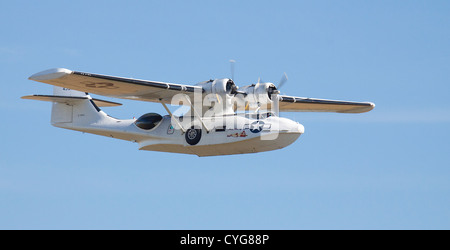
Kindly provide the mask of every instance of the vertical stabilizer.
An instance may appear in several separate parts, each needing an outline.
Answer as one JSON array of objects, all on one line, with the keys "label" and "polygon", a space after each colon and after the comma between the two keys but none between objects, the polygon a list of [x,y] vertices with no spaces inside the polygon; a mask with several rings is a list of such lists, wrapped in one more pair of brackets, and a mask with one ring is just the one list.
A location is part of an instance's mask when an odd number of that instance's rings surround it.
[{"label": "vertical stabilizer", "polygon": [[53,94],[56,96],[66,96],[81,97],[85,97],[89,94],[86,93],[74,90],[73,90],[66,88],[54,86],[53,90]]},{"label": "vertical stabilizer", "polygon": [[54,96],[67,97],[69,98],[63,98],[59,101],[53,102],[51,120],[52,125],[59,127],[85,126],[94,123],[102,118],[106,117],[106,114],[99,109],[97,105],[93,102],[91,97],[86,93],[65,88],[55,86],[53,92]]}]

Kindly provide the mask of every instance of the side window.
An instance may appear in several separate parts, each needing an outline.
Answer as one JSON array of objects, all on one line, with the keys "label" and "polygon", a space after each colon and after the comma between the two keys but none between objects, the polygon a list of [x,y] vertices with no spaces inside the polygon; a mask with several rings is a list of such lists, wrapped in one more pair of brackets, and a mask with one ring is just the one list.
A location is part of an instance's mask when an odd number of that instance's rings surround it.
[{"label": "side window", "polygon": [[140,128],[146,130],[150,130],[157,126],[161,121],[164,118],[160,115],[155,113],[147,113],[138,118],[135,122],[135,125]]},{"label": "side window", "polygon": [[226,130],[226,126],[224,124],[223,126],[219,126],[215,128],[215,131],[218,132],[224,132]]}]

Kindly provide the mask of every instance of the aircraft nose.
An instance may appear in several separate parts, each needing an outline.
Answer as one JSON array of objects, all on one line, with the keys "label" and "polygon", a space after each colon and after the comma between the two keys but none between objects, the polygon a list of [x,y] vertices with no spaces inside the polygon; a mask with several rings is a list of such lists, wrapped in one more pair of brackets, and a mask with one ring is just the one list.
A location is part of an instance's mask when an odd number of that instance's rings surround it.
[{"label": "aircraft nose", "polygon": [[282,131],[290,133],[303,134],[305,130],[303,125],[295,121],[287,119],[282,119],[281,121],[280,119],[281,131]]},{"label": "aircraft nose", "polygon": [[302,124],[298,123],[297,124],[296,131],[297,129],[298,133],[303,134],[304,132],[304,126]]}]

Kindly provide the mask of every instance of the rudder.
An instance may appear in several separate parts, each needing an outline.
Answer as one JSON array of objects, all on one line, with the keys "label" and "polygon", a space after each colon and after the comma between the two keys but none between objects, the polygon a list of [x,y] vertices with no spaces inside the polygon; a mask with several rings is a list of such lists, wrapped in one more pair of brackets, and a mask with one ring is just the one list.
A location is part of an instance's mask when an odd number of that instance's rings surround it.
[{"label": "rudder", "polygon": [[54,101],[52,105],[51,122],[52,125],[55,125],[59,123],[72,123],[73,119],[74,105],[80,105],[80,102],[87,100],[88,94],[83,92],[78,91],[60,87],[54,86],[53,93],[54,96],[63,97],[81,97],[84,99],[70,98],[60,98],[60,101]]}]

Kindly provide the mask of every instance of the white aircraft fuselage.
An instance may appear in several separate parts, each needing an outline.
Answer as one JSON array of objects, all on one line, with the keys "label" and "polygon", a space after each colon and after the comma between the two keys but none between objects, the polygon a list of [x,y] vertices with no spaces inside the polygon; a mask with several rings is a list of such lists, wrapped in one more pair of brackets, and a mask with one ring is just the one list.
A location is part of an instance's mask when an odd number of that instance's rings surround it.
[{"label": "white aircraft fuselage", "polygon": [[[57,103],[53,104],[52,125],[57,127],[110,137],[139,143],[139,150],[157,151],[190,154],[202,156],[224,155],[263,152],[283,148],[293,143],[304,131],[304,127],[300,124],[289,119],[275,116],[271,113],[258,114],[240,114],[216,117],[203,118],[204,125],[208,128],[209,132],[202,128],[199,141],[194,145],[190,145],[187,137],[192,136],[192,132],[188,130],[184,132],[173,121],[169,115],[163,116],[156,126],[150,129],[143,129],[135,125],[140,119],[130,119],[122,120],[110,117],[86,99],[79,104],[71,106],[66,105],[62,107],[70,109],[61,113],[57,106],[62,104]],[[179,120],[195,120],[195,117],[184,117]],[[59,115],[64,114],[65,118]]]}]

